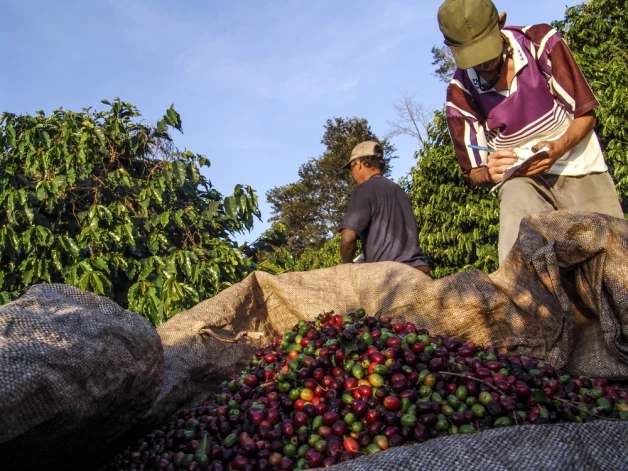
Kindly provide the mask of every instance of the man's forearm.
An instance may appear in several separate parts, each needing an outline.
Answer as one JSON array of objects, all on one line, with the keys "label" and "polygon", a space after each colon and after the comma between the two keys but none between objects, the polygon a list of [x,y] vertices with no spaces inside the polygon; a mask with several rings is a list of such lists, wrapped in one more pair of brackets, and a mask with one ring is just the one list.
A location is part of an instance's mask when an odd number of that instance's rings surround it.
[{"label": "man's forearm", "polygon": [[352,263],[355,253],[357,245],[357,233],[350,229],[344,229],[341,231],[340,246],[340,250],[341,256],[343,263]]},{"label": "man's forearm", "polygon": [[467,179],[471,185],[482,187],[490,187],[494,185],[494,182],[491,180],[489,171],[487,166],[482,166],[471,169],[468,175]]},{"label": "man's forearm", "polygon": [[573,148],[583,140],[595,126],[596,122],[595,112],[591,111],[575,119],[570,125],[565,133],[557,140],[561,145],[562,155]]},{"label": "man's forearm", "polygon": [[341,239],[340,246],[340,250],[341,256],[343,263],[352,263],[355,253],[357,245],[357,240],[350,241],[352,240],[345,240]]},{"label": "man's forearm", "polygon": [[430,270],[428,266],[426,265],[422,265],[415,267],[415,268],[421,271],[425,274],[431,278]]}]

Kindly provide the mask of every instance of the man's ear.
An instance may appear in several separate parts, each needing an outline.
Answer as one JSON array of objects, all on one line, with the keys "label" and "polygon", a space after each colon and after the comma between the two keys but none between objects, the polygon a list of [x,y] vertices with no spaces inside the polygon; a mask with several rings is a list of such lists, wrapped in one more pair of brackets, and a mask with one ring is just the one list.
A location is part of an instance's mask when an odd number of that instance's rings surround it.
[{"label": "man's ear", "polygon": [[498,22],[500,30],[503,29],[506,23],[507,13],[505,12],[503,12],[499,15]]}]

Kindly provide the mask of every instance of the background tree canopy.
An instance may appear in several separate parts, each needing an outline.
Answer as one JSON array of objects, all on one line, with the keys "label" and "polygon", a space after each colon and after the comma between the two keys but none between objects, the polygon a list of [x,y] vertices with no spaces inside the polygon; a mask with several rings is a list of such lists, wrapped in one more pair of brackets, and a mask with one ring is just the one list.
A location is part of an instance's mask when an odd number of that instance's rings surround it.
[{"label": "background tree canopy", "polygon": [[178,312],[214,295],[221,289],[240,280],[254,268],[251,262],[238,251],[232,235],[252,227],[254,218],[259,216],[257,197],[250,187],[237,184],[232,195],[223,198],[200,172],[200,167],[210,165],[207,159],[191,152],[174,150],[168,131],[169,126],[181,131],[181,118],[172,106],[154,128],[136,122],[139,111],[127,102],[104,102],[110,109],[100,112],[85,109],[80,112],[57,110],[47,117],[42,111],[33,116],[4,113],[0,119],[0,145],[3,151],[0,171],[0,295],[3,303],[18,296],[31,285],[42,282],[65,283],[112,298],[126,308],[141,313],[157,325]]},{"label": "background tree canopy", "polygon": [[600,103],[596,109],[597,123],[596,129],[604,150],[605,157],[616,185],[625,212],[628,206],[628,2],[624,0],[594,0],[567,8],[564,20],[554,22],[553,26],[562,34]]}]

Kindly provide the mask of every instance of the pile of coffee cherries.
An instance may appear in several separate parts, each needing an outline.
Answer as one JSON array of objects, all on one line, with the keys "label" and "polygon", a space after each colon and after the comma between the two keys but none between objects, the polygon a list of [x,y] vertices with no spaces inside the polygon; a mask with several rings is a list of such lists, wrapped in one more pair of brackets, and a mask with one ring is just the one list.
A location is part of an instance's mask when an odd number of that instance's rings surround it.
[{"label": "pile of coffee cherries", "polygon": [[288,471],[329,466],[365,455],[446,435],[477,433],[490,428],[564,422],[586,422],[596,420],[628,420],[628,392],[601,379],[577,378],[565,374],[542,361],[497,353],[494,348],[431,334],[411,323],[397,322],[386,316],[367,316],[363,309],[343,315],[325,313],[313,322],[301,321],[273,344],[258,350],[246,370],[224,382],[210,400],[197,407],[180,411],[177,419],[158,428],[119,455],[107,468],[113,470],[193,470]]}]

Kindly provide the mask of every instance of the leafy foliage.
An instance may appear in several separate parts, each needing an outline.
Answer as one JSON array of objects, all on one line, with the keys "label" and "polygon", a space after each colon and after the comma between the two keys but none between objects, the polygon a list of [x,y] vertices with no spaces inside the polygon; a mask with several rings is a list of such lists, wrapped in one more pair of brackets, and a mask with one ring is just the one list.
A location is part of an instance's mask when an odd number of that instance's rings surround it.
[{"label": "leafy foliage", "polygon": [[285,226],[280,223],[274,223],[271,228],[264,232],[254,243],[245,246],[241,248],[242,252],[252,260],[254,261],[256,269],[277,275],[285,272],[296,271],[296,264],[292,255],[286,248],[287,239]]},{"label": "leafy foliage", "polygon": [[414,209],[415,215],[420,232],[419,236],[420,244],[432,269],[432,277],[439,278],[465,270],[479,269],[489,273],[498,267],[497,242],[499,223],[499,203],[496,195],[485,189],[470,186],[464,180],[455,155],[448,131],[445,115],[442,110],[435,113],[433,122],[427,127],[427,137],[423,146],[414,156],[419,160],[403,184],[406,188]]},{"label": "leafy foliage", "polygon": [[131,104],[117,100],[112,103],[103,101],[110,109],[99,112],[84,109],[80,112],[56,110],[48,118],[41,110],[34,116],[3,113],[0,119],[0,146],[2,153],[0,172],[0,298],[6,302],[20,295],[31,285],[42,282],[65,283],[114,299],[124,307],[142,314],[156,325],[246,276],[252,269],[251,261],[240,253],[230,236],[253,227],[254,216],[259,217],[256,194],[249,186],[236,185],[233,194],[224,198],[199,171],[210,164],[206,157],[187,151],[175,150],[168,132],[170,127],[181,131],[181,118],[172,106],[154,128],[136,121],[140,114]]},{"label": "leafy foliage", "polygon": [[553,24],[563,36],[600,103],[595,112],[598,120],[597,131],[605,152],[605,157],[613,177],[624,208],[628,208],[628,159],[626,151],[628,144],[628,3],[624,0],[592,0],[592,1],[568,8],[564,19]]},{"label": "leafy foliage", "polygon": [[389,163],[396,149],[386,140],[378,138],[371,130],[366,119],[354,118],[347,119],[337,118],[327,121],[321,143],[326,146],[325,152],[319,158],[311,158],[299,168],[299,181],[287,185],[273,188],[267,192],[266,197],[272,208],[271,221],[283,223],[288,235],[287,248],[293,255],[299,256],[308,248],[317,249],[322,247],[337,231],[342,221],[350,193],[354,186],[349,172],[340,168],[348,161],[352,148],[363,140],[374,140],[382,144],[385,152],[385,158]]},{"label": "leafy foliage", "polygon": [[431,50],[433,58],[432,65],[438,66],[437,67],[433,75],[443,82],[449,83],[455,72],[457,67],[450,48],[446,46],[442,46],[438,47],[434,46]]},{"label": "leafy foliage", "polygon": [[[342,264],[342,260],[339,247],[340,245],[340,234],[336,234],[333,238],[329,239],[320,249],[309,248],[304,251],[297,260],[295,271],[305,271],[334,266]],[[360,250],[356,250],[356,253],[360,253]]]}]

